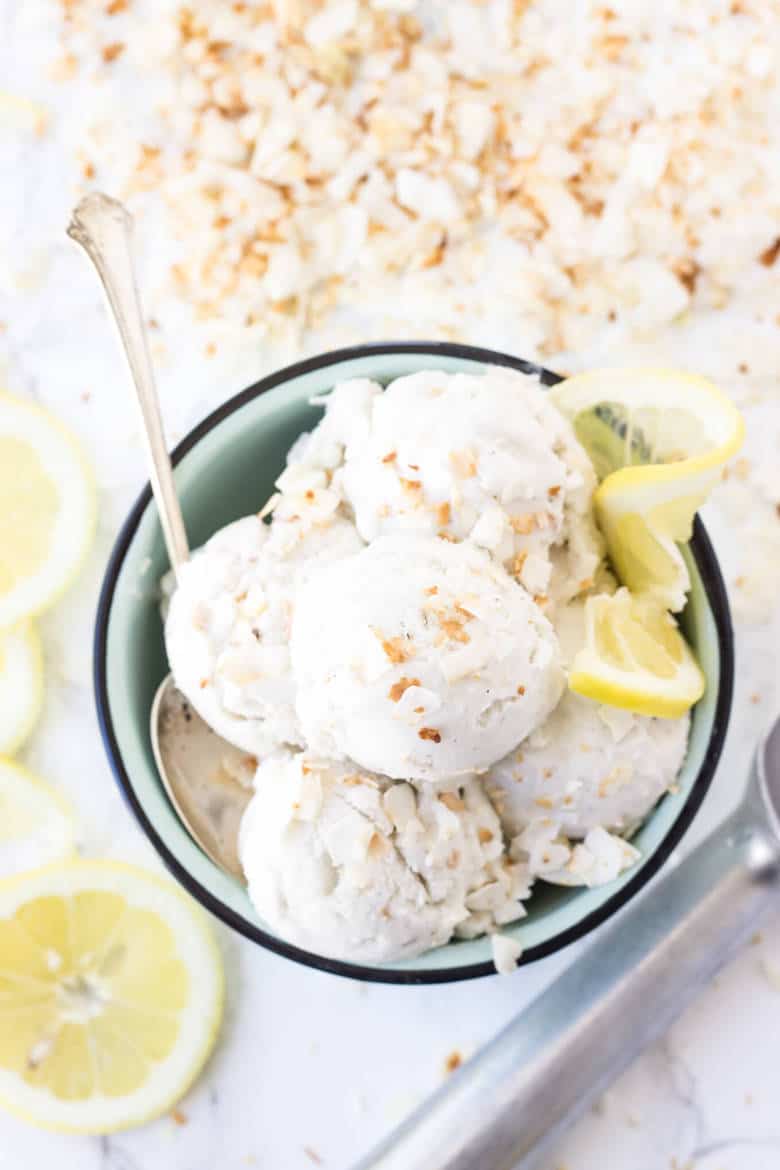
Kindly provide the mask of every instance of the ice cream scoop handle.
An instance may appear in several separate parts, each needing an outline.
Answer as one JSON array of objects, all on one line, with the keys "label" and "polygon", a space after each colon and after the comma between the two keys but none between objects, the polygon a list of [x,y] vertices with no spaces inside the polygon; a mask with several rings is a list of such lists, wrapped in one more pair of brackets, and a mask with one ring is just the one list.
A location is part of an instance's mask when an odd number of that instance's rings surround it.
[{"label": "ice cream scoop handle", "polygon": [[84,197],[74,210],[67,234],[83,247],[94,264],[104,288],[126,354],[142,416],[150,466],[150,478],[159,513],[167,550],[172,566],[176,569],[189,558],[189,549],[182,515],[175,488],[170,458],[165,441],[153,370],[135,276],[131,244],[132,218],[123,204],[101,193],[93,192]]},{"label": "ice cream scoop handle", "polygon": [[680,864],[668,872],[585,953],[536,1000],[457,1073],[355,1170],[521,1170],[531,1166],[556,1135],[598,1098],[615,1076],[668,1027],[686,1004],[749,935],[777,897],[779,868],[777,839],[768,822],[737,813]]}]

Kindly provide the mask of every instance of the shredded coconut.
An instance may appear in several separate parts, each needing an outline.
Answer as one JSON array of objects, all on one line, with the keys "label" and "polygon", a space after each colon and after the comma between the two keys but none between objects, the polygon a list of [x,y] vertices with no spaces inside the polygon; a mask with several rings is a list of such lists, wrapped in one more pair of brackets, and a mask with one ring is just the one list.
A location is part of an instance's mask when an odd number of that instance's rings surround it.
[{"label": "shredded coconut", "polygon": [[523,952],[522,945],[517,941],[505,935],[496,933],[491,936],[491,940],[494,964],[498,974],[505,975],[510,975],[516,970],[518,962]]}]

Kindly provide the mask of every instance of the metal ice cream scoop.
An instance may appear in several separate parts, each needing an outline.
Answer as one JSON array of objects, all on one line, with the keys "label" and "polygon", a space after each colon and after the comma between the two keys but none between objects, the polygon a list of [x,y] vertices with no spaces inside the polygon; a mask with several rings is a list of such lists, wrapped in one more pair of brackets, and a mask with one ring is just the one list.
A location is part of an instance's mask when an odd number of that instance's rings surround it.
[{"label": "metal ice cream scoop", "polygon": [[[152,488],[171,565],[176,573],[189,557],[189,547],[165,439],[147,336],[134,271],[131,236],[133,220],[124,205],[104,194],[92,193],[83,198],[74,211],[67,233],[84,248],[98,272],[123,344],[142,416]],[[239,779],[247,754],[222,739],[205,724],[177,690],[170,675],[160,684],[151,708],[150,737],[160,777],[175,810],[194,840],[216,864],[243,881],[237,850],[238,826],[251,792]]]},{"label": "metal ice cream scoop", "polygon": [[686,1005],[751,934],[769,910],[780,901],[780,719],[759,747],[743,800],[734,814],[678,865],[670,869],[607,930],[599,934],[593,946],[354,1170],[525,1170],[536,1164],[551,1142],[601,1095],[614,1078],[648,1045],[661,1035]]}]

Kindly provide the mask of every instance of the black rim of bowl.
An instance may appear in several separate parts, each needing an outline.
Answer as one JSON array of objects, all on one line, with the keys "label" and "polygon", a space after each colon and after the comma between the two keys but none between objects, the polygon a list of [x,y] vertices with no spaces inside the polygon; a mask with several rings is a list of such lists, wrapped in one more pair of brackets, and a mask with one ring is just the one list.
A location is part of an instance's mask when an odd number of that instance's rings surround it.
[{"label": "black rim of bowl", "polygon": [[[287,943],[236,913],[196,880],[172,853],[148,817],[124,765],[112,722],[107,683],[107,636],[115,587],[126,555],[143,514],[153,497],[147,482],[119,532],[107,566],[98,603],[93,652],[94,685],[99,726],[112,771],[141,828],[173,875],[207,910],[247,938],[284,957],[327,972],[363,981],[397,984],[433,984],[466,980],[496,973],[492,961],[430,970],[370,967],[317,955]],[[719,656],[719,686],[711,734],[702,764],[688,798],[670,829],[635,877],[604,903],[570,927],[522,953],[521,965],[553,954],[595,929],[620,909],[659,871],[688,829],[711,784],[724,742],[731,708],[734,677],[734,643],[727,595],[715,553],[702,523],[697,516],[690,545],[716,625]],[[175,465],[223,419],[263,393],[302,374],[353,359],[394,354],[439,355],[504,366],[539,375],[543,385],[555,385],[561,376],[532,363],[497,351],[453,343],[413,342],[363,345],[336,350],[295,363],[265,377],[226,401],[192,430],[177,446],[171,456]]]}]

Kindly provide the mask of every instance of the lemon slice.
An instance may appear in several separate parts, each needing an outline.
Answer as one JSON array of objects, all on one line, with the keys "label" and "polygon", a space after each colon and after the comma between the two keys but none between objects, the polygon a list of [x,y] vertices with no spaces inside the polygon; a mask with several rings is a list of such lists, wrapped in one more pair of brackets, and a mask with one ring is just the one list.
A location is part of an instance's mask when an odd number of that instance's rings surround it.
[{"label": "lemon slice", "polygon": [[43,667],[40,641],[37,630],[32,622],[26,621],[7,631],[0,631],[0,754],[13,754],[29,735],[40,713],[43,697]]},{"label": "lemon slice", "polygon": [[673,617],[654,602],[633,597],[627,589],[621,588],[613,596],[603,595],[588,598],[585,604],[585,645],[574,658],[569,678],[569,688],[598,702],[648,715],[673,718],[681,716],[702,696],[705,686],[704,676]]},{"label": "lemon slice", "polygon": [[91,475],[75,439],[44,410],[0,393],[0,629],[9,627],[21,618],[37,614],[52,604],[73,580],[87,552],[94,528],[95,498]]},{"label": "lemon slice", "polygon": [[570,418],[602,481],[594,497],[596,516],[606,540],[610,558],[619,579],[635,593],[652,597],[662,606],[677,611],[683,607],[690,583],[688,572],[677,545],[690,539],[694,515],[718,480],[722,466],[738,449],[744,437],[744,420],[729,400],[708,380],[681,372],[651,369],[613,369],[579,375],[562,382],[551,391],[557,407]]},{"label": "lemon slice", "polygon": [[8,877],[70,855],[74,849],[75,826],[72,811],[68,802],[60,793],[11,760],[0,758],[0,879]]},{"label": "lemon slice", "polygon": [[222,1010],[223,978],[219,953],[203,915],[173,884],[130,866],[114,862],[74,861],[54,864],[0,884],[0,1103],[19,1116],[47,1128],[98,1134],[142,1123],[169,1109],[194,1081],[214,1045]]}]

